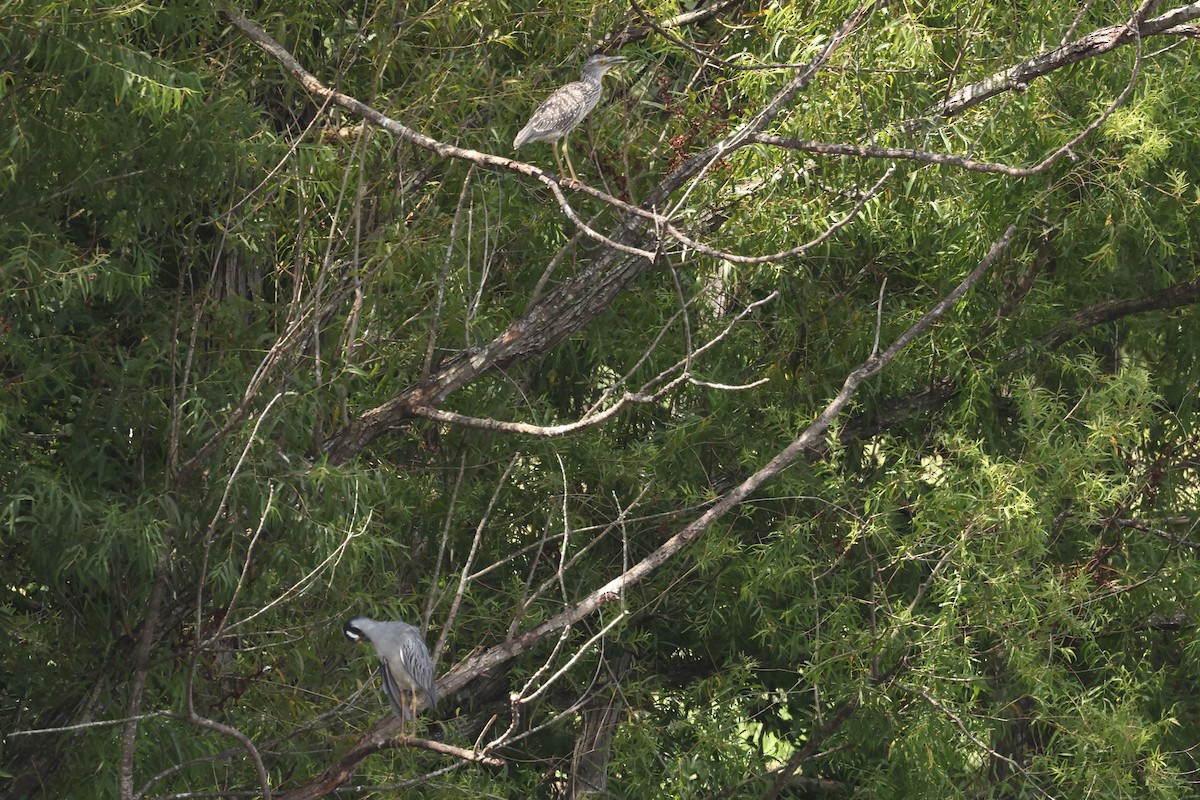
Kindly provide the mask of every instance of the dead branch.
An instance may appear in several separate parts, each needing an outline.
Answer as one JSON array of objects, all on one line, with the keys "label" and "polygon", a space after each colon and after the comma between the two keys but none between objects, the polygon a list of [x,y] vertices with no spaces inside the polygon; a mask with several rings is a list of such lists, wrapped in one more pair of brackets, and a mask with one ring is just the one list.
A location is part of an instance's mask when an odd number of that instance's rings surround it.
[{"label": "dead branch", "polygon": [[395,745],[425,749],[430,751],[454,756],[468,762],[481,763],[490,766],[503,766],[505,762],[500,758],[486,754],[485,752],[457,747],[443,742],[408,736],[401,736],[391,740]]}]

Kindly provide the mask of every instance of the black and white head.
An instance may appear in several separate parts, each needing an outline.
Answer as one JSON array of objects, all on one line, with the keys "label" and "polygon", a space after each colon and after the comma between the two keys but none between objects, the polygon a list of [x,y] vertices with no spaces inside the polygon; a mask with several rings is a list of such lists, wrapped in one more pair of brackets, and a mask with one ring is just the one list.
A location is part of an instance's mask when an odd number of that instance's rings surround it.
[{"label": "black and white head", "polygon": [[367,637],[365,633],[359,625],[363,622],[371,622],[363,616],[356,616],[347,620],[343,626],[343,632],[346,638],[355,643],[363,642]]}]

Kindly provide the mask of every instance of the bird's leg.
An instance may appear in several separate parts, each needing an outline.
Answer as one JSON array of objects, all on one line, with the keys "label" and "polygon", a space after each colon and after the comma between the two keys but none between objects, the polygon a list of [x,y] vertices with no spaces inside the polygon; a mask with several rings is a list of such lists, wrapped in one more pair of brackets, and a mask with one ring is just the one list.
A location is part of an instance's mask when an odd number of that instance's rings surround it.
[{"label": "bird's leg", "polygon": [[565,177],[565,174],[559,152],[557,143],[552,143],[552,149],[560,177]]},{"label": "bird's leg", "polygon": [[401,723],[400,735],[403,739],[407,737],[408,717],[408,703],[406,690],[401,690],[400,696],[401,714],[400,713]]},{"label": "bird's leg", "polygon": [[577,183],[579,182],[571,161],[569,154],[569,150],[567,149],[568,135],[564,135],[561,146],[573,181]]},{"label": "bird's leg", "polygon": [[399,688],[399,710],[397,714],[401,724],[397,738],[404,738],[406,735],[406,728],[407,722],[406,718],[407,710],[407,703],[405,690]]}]

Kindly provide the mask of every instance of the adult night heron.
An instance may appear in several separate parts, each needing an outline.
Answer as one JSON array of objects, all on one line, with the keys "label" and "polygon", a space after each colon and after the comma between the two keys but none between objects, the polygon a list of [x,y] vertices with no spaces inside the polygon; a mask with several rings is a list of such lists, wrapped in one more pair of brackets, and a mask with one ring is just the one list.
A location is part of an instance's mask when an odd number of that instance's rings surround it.
[{"label": "adult night heron", "polygon": [[348,639],[357,643],[367,639],[374,646],[379,658],[383,687],[392,708],[403,725],[411,719],[415,724],[417,693],[422,693],[430,709],[434,708],[437,699],[433,663],[420,632],[416,627],[400,621],[378,621],[362,616],[355,616],[344,623],[343,632]]},{"label": "adult night heron", "polygon": [[551,143],[560,175],[564,174],[559,157],[557,142],[562,139],[561,145],[573,180],[578,180],[567,150],[567,136],[597,104],[602,94],[602,76],[608,69],[628,61],[624,56],[592,55],[584,65],[580,80],[565,85],[553,92],[536,110],[528,122],[515,137],[513,145],[514,150],[529,142],[546,141]]}]

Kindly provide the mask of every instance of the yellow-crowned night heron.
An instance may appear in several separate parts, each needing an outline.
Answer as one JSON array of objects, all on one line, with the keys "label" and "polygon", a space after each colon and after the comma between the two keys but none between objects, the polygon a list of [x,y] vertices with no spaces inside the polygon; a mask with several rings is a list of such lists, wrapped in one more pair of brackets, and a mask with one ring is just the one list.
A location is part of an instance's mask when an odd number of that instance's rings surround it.
[{"label": "yellow-crowned night heron", "polygon": [[378,621],[357,615],[345,622],[343,629],[345,636],[353,642],[370,641],[378,654],[384,691],[393,710],[403,725],[416,717],[417,692],[421,693],[430,709],[434,708],[437,699],[433,663],[420,632],[416,627],[400,621]]},{"label": "yellow-crowned night heron", "polygon": [[551,143],[560,175],[564,174],[559,157],[557,142],[562,139],[561,145],[573,180],[578,180],[567,150],[567,134],[578,125],[597,104],[602,94],[602,76],[609,68],[625,63],[628,59],[618,56],[594,55],[588,59],[583,68],[580,80],[563,86],[554,92],[541,104],[515,138],[512,146],[516,149],[529,142],[546,141]]}]

